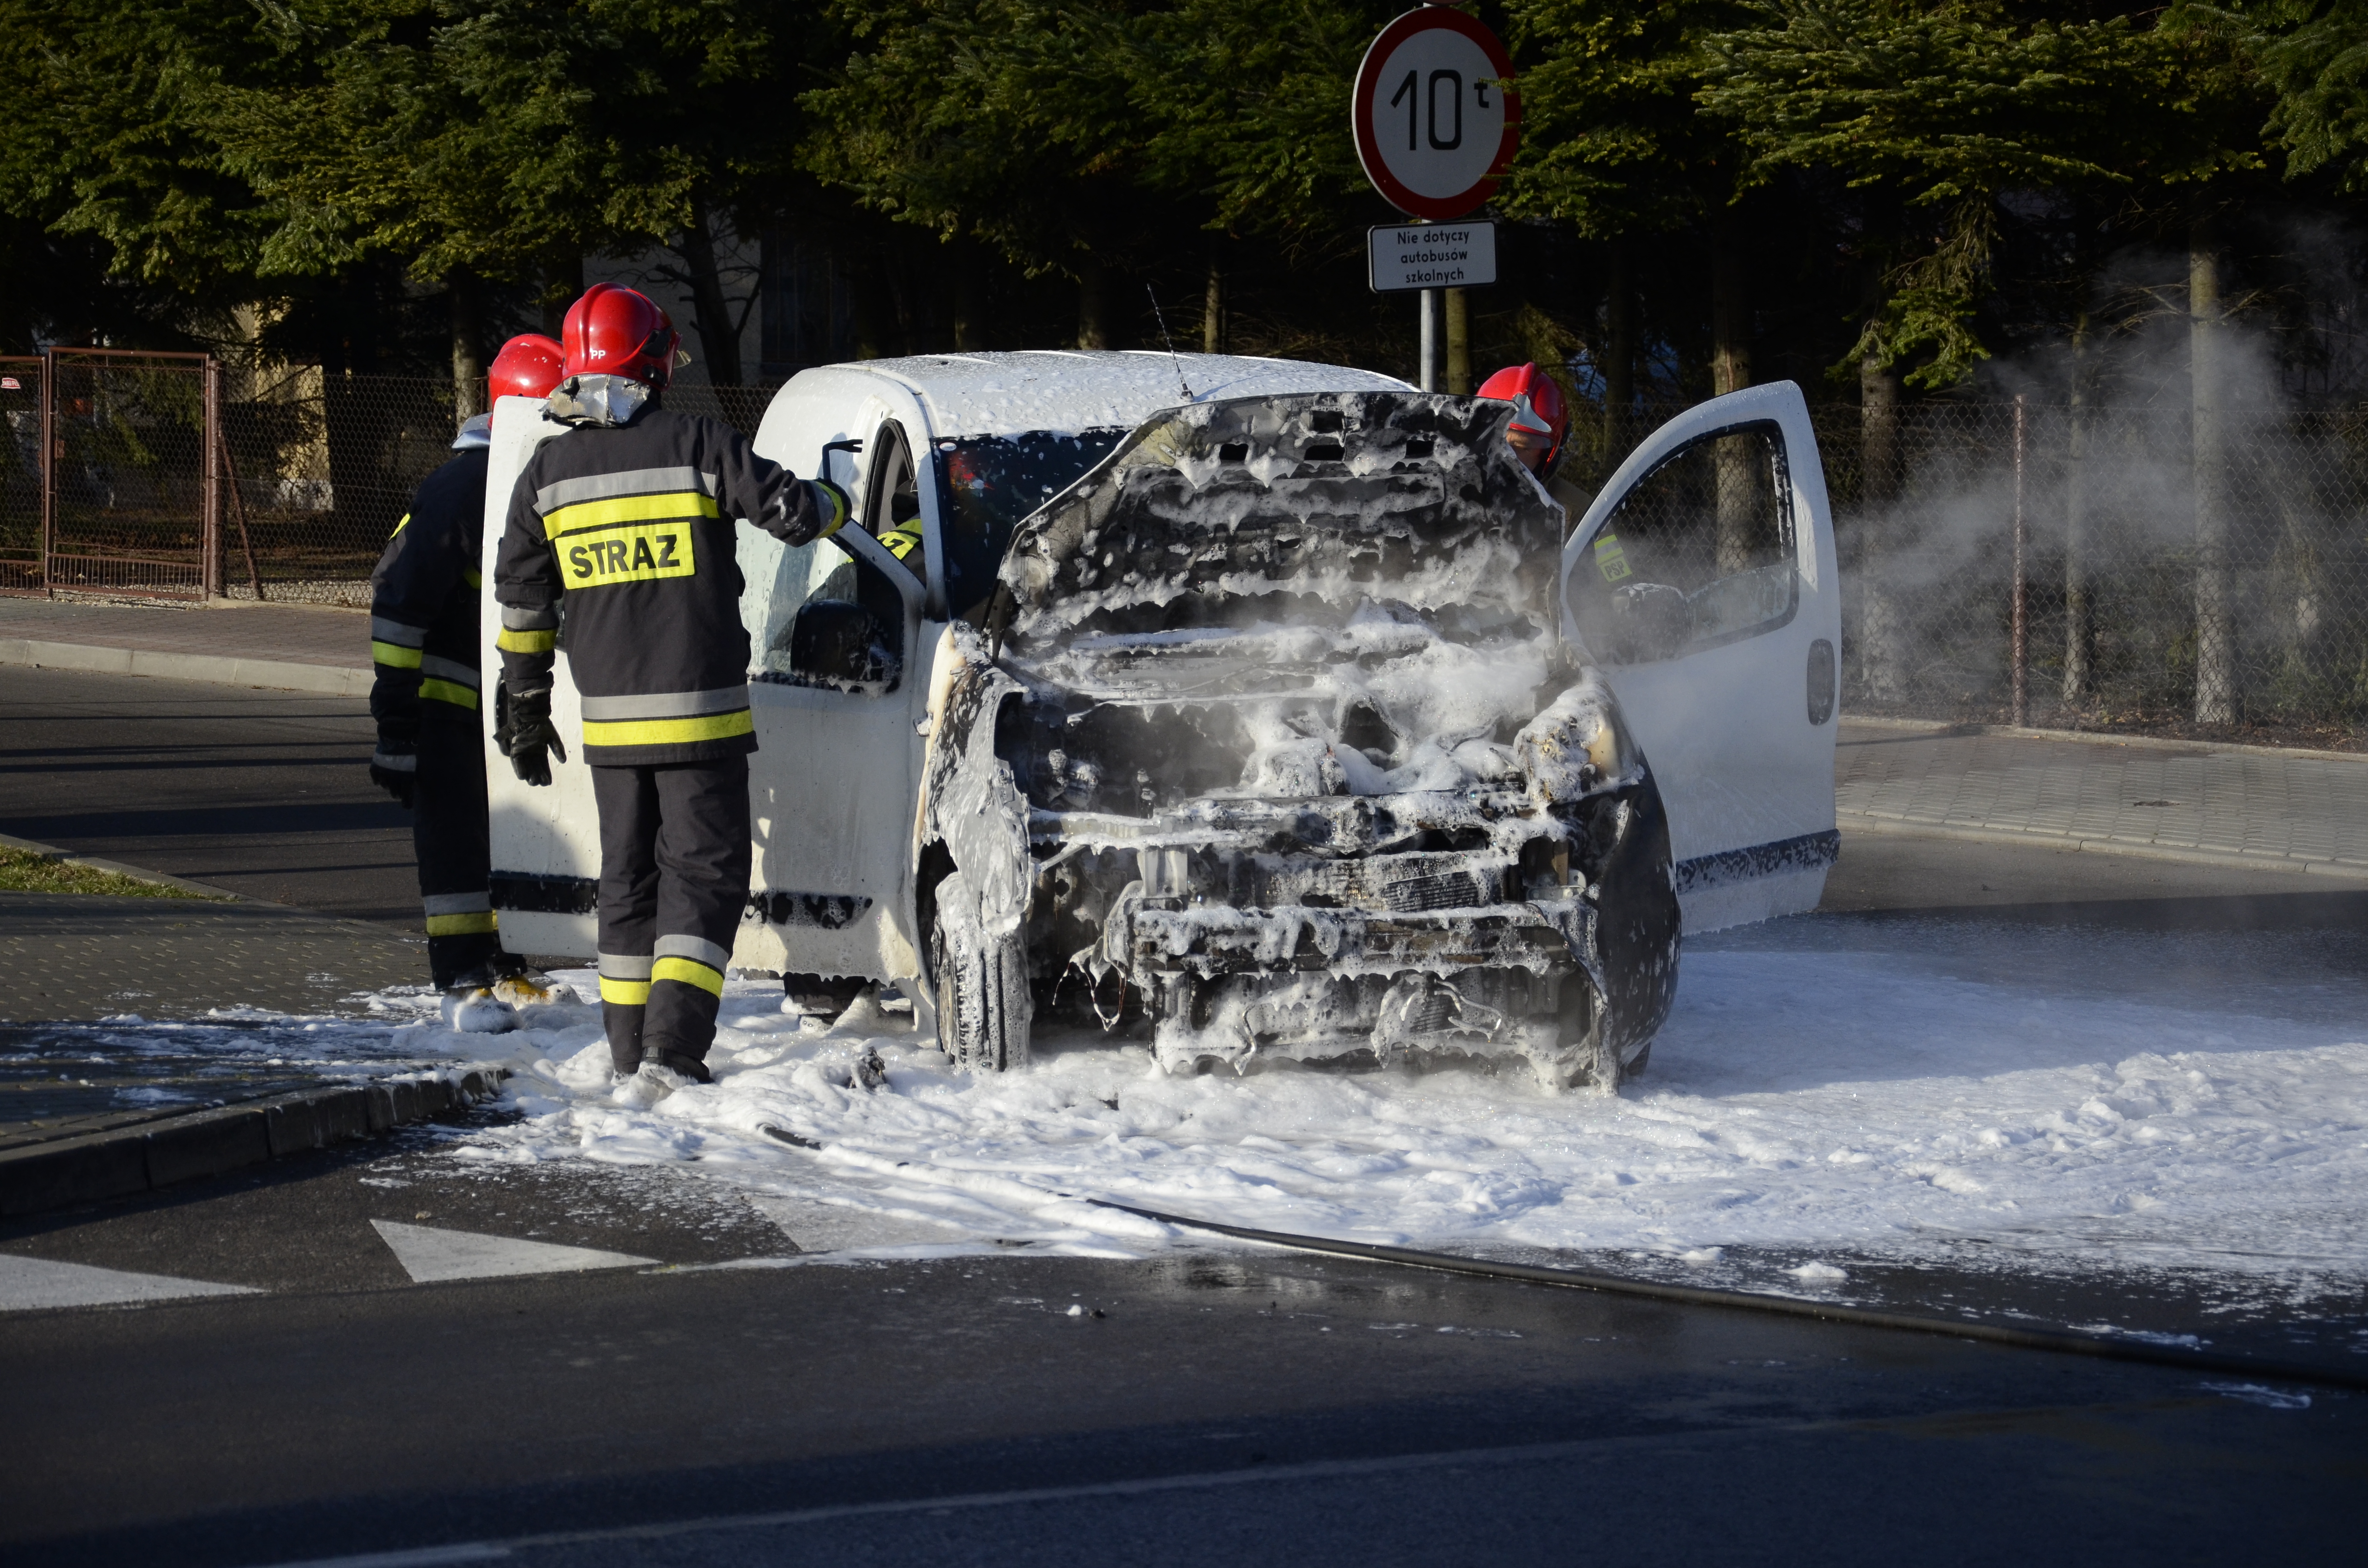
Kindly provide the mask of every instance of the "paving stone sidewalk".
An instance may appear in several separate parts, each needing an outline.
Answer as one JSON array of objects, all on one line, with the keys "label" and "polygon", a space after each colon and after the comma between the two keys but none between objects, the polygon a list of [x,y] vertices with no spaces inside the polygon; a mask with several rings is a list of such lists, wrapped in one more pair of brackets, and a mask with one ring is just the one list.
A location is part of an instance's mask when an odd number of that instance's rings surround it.
[{"label": "paving stone sidewalk", "polygon": [[319,916],[262,903],[0,892],[0,1023],[92,1019],[130,1012],[152,1018],[188,1018],[230,1004],[305,1014],[344,1011],[354,994],[427,980],[424,941],[360,922]]},{"label": "paving stone sidewalk", "polygon": [[1837,758],[1837,812],[1843,831],[1930,831],[2069,845],[2089,849],[2368,878],[2368,759],[2193,744],[1918,731],[1843,720]]},{"label": "paving stone sidewalk", "polygon": [[0,596],[0,663],[119,673],[366,696],[370,677],[367,618],[353,610],[269,605],[228,608],[89,604]]}]

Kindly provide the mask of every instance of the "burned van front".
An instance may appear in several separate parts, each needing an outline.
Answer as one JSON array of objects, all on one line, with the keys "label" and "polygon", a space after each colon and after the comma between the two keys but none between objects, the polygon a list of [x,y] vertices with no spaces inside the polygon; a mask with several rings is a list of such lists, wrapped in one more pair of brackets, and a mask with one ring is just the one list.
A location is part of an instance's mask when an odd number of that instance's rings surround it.
[{"label": "burned van front", "polygon": [[957,1039],[998,1006],[1144,1028],[1168,1068],[1281,1058],[1380,1062],[1450,1055],[1525,1058],[1551,1083],[1612,1085],[1638,1065],[1674,994],[1679,922],[1660,798],[1607,688],[1558,636],[1554,596],[1564,520],[1504,442],[1505,405],[1424,393],[1308,393],[1190,406],[1149,422],[1015,534],[978,637],[962,631],[936,712],[923,869],[939,896],[941,1026]]}]

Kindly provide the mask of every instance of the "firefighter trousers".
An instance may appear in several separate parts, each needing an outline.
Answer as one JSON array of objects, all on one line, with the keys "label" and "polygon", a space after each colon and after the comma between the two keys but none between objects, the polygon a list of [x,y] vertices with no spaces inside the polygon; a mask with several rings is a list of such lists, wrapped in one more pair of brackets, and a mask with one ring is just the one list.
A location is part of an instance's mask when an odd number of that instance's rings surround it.
[{"label": "firefighter trousers", "polygon": [[501,968],[501,949],[489,893],[490,865],[486,775],[480,717],[475,710],[432,699],[421,703],[414,801],[415,848],[433,982],[441,990],[464,983],[490,983]]},{"label": "firefighter trousers", "polygon": [[614,1067],[629,1074],[648,1055],[672,1055],[702,1062],[712,1041],[726,966],[748,893],[751,861],[747,759],[736,756],[714,761],[653,767],[594,767],[590,770],[598,813],[602,854],[598,914],[598,967],[604,1019]]}]

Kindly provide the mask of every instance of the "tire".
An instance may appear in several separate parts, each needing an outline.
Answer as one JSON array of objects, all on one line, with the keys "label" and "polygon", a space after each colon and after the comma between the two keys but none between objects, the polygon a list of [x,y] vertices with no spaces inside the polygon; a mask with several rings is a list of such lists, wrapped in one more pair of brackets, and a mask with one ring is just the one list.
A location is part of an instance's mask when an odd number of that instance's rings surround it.
[{"label": "tire", "polygon": [[957,1063],[977,1071],[1006,1071],[1027,1064],[1033,1007],[1024,941],[1019,934],[992,938],[978,927],[974,914],[975,902],[961,871],[954,871],[939,885],[932,907],[928,959],[939,1023],[939,1045]]}]

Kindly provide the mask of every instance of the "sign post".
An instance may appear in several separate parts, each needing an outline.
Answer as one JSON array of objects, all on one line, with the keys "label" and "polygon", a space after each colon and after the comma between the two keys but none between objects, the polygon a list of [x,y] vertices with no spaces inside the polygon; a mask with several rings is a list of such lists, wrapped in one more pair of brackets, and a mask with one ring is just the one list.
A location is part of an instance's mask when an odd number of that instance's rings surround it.
[{"label": "sign post", "polygon": [[[1491,30],[1468,14],[1441,6],[1426,6],[1391,21],[1368,49],[1359,70],[1352,97],[1352,125],[1362,167],[1378,192],[1416,220],[1434,222],[1463,218],[1487,201],[1519,145],[1520,111],[1509,57]],[[1443,338],[1441,288],[1466,286],[1466,279],[1400,282],[1395,288],[1421,290],[1421,386],[1440,391]],[[1468,282],[1494,281],[1494,225],[1460,225],[1464,239],[1452,243],[1474,252],[1463,262],[1476,273]],[[1369,235],[1369,266],[1373,288],[1383,292],[1383,236],[1395,231],[1376,228]],[[1477,232],[1486,229],[1486,278],[1477,278]],[[1391,240],[1388,245],[1400,252],[1440,248]],[[1400,277],[1450,267],[1420,261]]]}]

